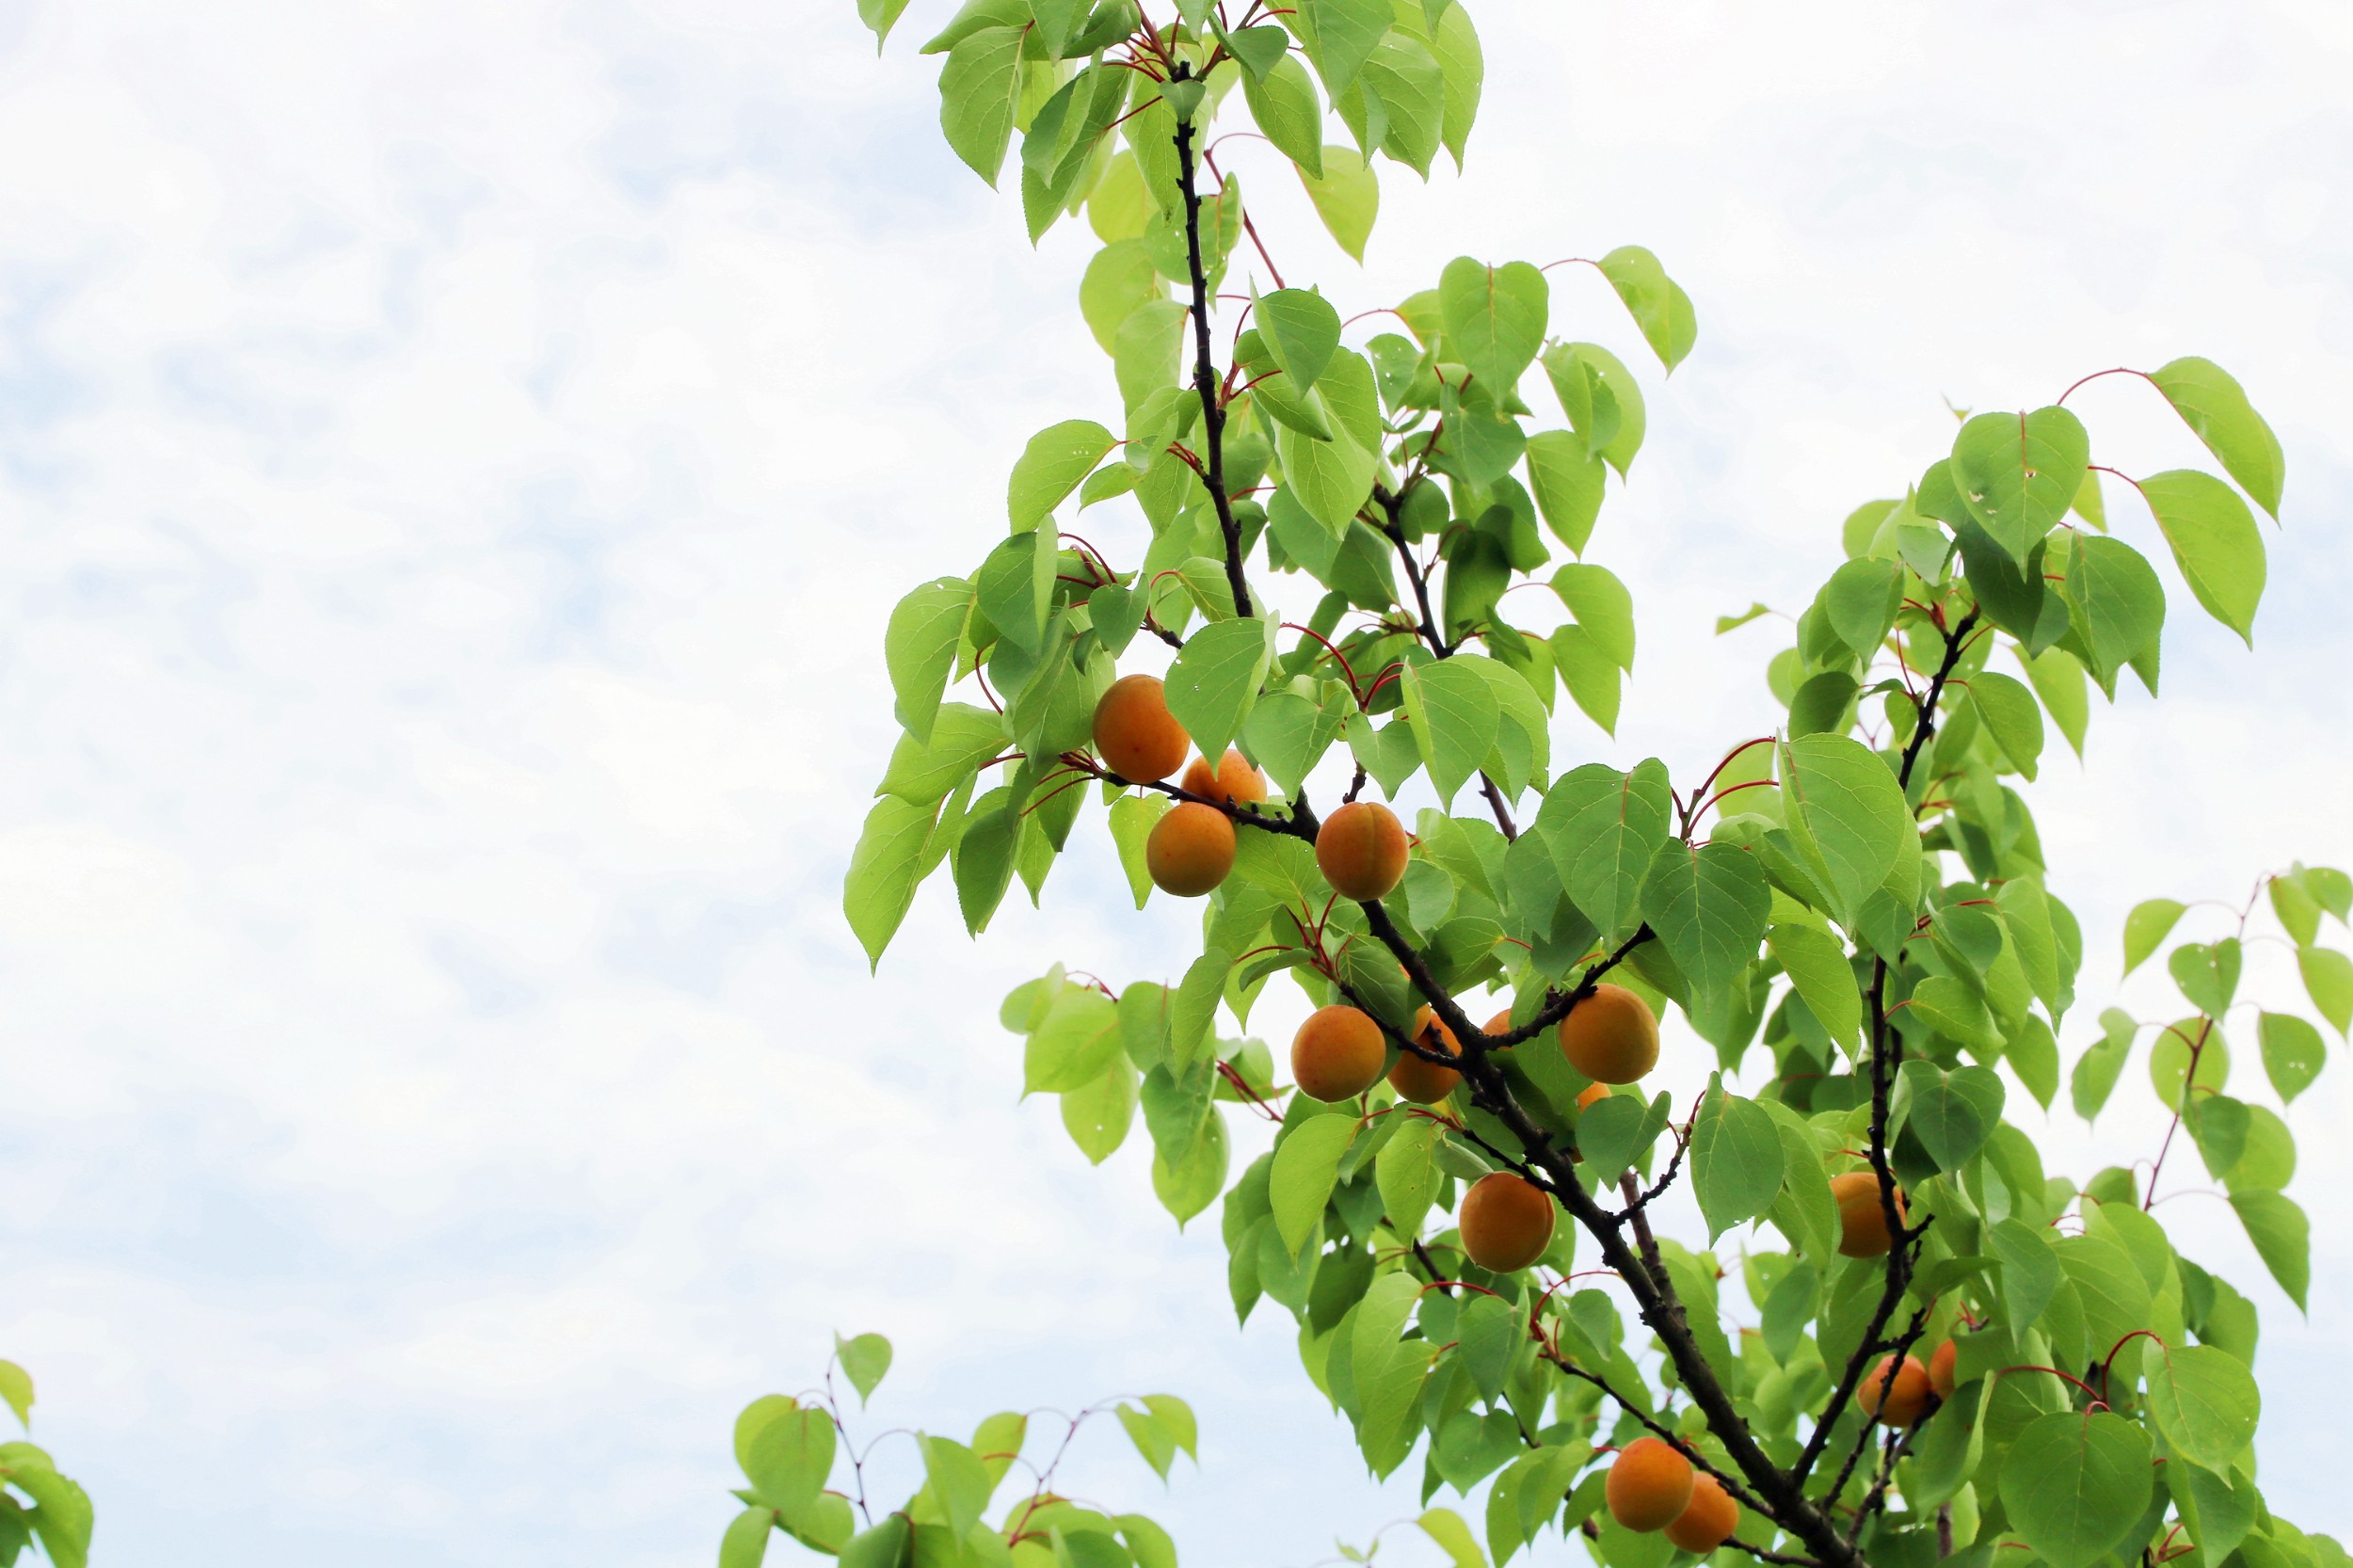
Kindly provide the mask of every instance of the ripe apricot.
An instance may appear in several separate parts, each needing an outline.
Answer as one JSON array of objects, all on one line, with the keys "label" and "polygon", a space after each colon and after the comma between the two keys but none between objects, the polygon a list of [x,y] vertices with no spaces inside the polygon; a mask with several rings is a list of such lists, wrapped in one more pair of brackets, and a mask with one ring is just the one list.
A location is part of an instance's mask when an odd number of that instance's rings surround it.
[{"label": "ripe apricot", "polygon": [[1627,1444],[1618,1452],[1607,1478],[1605,1495],[1610,1514],[1624,1528],[1643,1532],[1657,1531],[1679,1518],[1690,1503],[1695,1487],[1695,1472],[1689,1460],[1661,1439],[1645,1435]]},{"label": "ripe apricot", "polygon": [[1659,1049],[1658,1025],[1647,1002],[1628,988],[1603,982],[1592,996],[1576,1003],[1558,1027],[1561,1047],[1573,1066],[1595,1082],[1624,1084],[1636,1082],[1656,1065]]},{"label": "ripe apricot", "polygon": [[1957,1343],[1948,1337],[1940,1344],[1932,1353],[1928,1368],[1930,1384],[1940,1400],[1949,1400],[1953,1396],[1956,1384]]},{"label": "ripe apricot", "polygon": [[1312,1013],[1295,1034],[1290,1056],[1293,1080],[1303,1093],[1319,1101],[1335,1102],[1356,1096],[1380,1080],[1386,1048],[1378,1024],[1365,1012],[1345,1004],[1332,1004]]},{"label": "ripe apricot", "polygon": [[1092,736],[1101,760],[1119,776],[1138,783],[1162,780],[1183,764],[1191,739],[1167,709],[1162,680],[1150,675],[1135,674],[1117,680],[1099,698],[1092,721]]},{"label": "ripe apricot", "polygon": [[1733,1535],[1739,1519],[1739,1505],[1713,1477],[1703,1473],[1694,1475],[1691,1496],[1684,1512],[1665,1528],[1666,1538],[1678,1549],[1702,1555],[1711,1552]]},{"label": "ripe apricot", "polygon": [[1933,1392],[1929,1370],[1916,1357],[1907,1354],[1895,1369],[1891,1384],[1888,1375],[1893,1356],[1882,1357],[1867,1374],[1856,1395],[1866,1416],[1897,1427],[1911,1427],[1927,1412]]},{"label": "ripe apricot", "polygon": [[1179,897],[1198,897],[1219,887],[1230,871],[1237,854],[1236,833],[1231,821],[1215,808],[1193,801],[1176,804],[1154,824],[1145,844],[1146,870],[1154,885]]},{"label": "ripe apricot", "polygon": [[1410,846],[1403,826],[1392,811],[1379,803],[1361,801],[1343,805],[1322,823],[1316,840],[1316,859],[1327,882],[1343,896],[1361,901],[1377,900],[1386,896],[1403,876]]},{"label": "ripe apricot", "polygon": [[1576,1104],[1579,1111],[1587,1109],[1599,1100],[1609,1096],[1611,1090],[1609,1084],[1596,1081],[1589,1085],[1577,1095]]},{"label": "ripe apricot", "polygon": [[[1460,1073],[1407,1052],[1401,1053],[1387,1077],[1401,1099],[1419,1104],[1433,1104],[1447,1097],[1460,1081]],[[1460,1056],[1460,1044],[1450,1030],[1425,1004],[1417,1016],[1416,1044],[1454,1056]]]},{"label": "ripe apricot", "polygon": [[1227,749],[1213,771],[1206,758],[1196,756],[1185,770],[1179,785],[1189,793],[1229,806],[1255,804],[1266,800],[1267,789],[1263,776],[1239,751]]},{"label": "ripe apricot", "polygon": [[[1838,1209],[1841,1230],[1838,1251],[1849,1258],[1884,1256],[1893,1246],[1881,1199],[1877,1174],[1867,1170],[1847,1173],[1831,1177],[1830,1187]],[[1903,1193],[1898,1187],[1895,1192],[1895,1205],[1899,1221],[1906,1216]]]},{"label": "ripe apricot", "polygon": [[1508,1273],[1529,1266],[1544,1254],[1555,1232],[1556,1217],[1552,1195],[1512,1172],[1494,1172],[1479,1179],[1465,1195],[1458,1216],[1463,1247],[1474,1263],[1496,1273]]}]

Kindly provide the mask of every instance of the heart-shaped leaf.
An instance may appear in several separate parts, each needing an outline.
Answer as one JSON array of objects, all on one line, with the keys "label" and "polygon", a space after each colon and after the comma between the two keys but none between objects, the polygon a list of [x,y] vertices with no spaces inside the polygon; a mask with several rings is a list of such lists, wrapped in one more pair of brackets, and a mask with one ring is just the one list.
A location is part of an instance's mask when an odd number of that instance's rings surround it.
[{"label": "heart-shaped leaf", "polygon": [[2064,518],[2079,488],[2089,463],[2089,436],[2073,413],[2054,406],[2026,413],[1988,413],[1969,420],[1958,434],[1950,459],[1952,476],[1969,513],[2011,559],[2023,565],[2034,544]]},{"label": "heart-shaped leaf", "polygon": [[2050,1568],[2087,1568],[2121,1543],[2147,1508],[2153,1485],[2151,1441],[2138,1426],[2109,1412],[2047,1414],[2028,1425],[2014,1442],[2002,1468],[1998,1492],[2013,1527]]},{"label": "heart-shaped leaf", "polygon": [[2168,968],[2185,998],[2205,1016],[2218,1018],[2228,1011],[2241,972],[2242,953],[2238,939],[2227,937],[2213,944],[2185,944],[2175,949],[2168,959]]},{"label": "heart-shaped leaf", "polygon": [[1941,1170],[1957,1171],[1974,1156],[1998,1124],[2006,1095],[2001,1078],[1989,1067],[1968,1065],[1947,1072],[1929,1061],[1906,1061],[1901,1071],[1901,1087],[1909,1096],[1909,1127]]}]

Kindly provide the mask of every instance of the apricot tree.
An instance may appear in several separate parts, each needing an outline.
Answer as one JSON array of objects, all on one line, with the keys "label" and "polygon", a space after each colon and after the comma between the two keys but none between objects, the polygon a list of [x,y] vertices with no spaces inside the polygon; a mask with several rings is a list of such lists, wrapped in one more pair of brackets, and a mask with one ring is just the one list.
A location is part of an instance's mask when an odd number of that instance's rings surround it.
[{"label": "apricot tree", "polygon": [[[1938,1560],[2334,1565],[2345,1554],[2270,1512],[2256,1480],[2255,1305],[2176,1246],[2153,1208],[2179,1144],[2194,1147],[2282,1290],[2302,1305],[2308,1256],[2285,1121],[2232,1081],[2225,1027],[2252,1032],[2282,1108],[2321,1070],[2322,1034],[2287,1007],[2238,996],[2243,953],[2266,903],[2317,1014],[2345,1034],[2353,965],[2318,938],[2353,910],[2346,875],[2297,865],[2222,915],[2161,900],[2137,908],[2123,934],[2130,964],[2164,950],[2184,1014],[2153,1029],[2114,1008],[2065,1069],[2083,940],[2026,800],[2054,730],[2081,754],[2094,690],[2158,685],[2169,565],[2199,607],[2250,641],[2283,480],[2281,446],[2234,379],[2201,358],[2125,373],[2179,413],[2202,466],[2131,476],[2098,462],[2072,387],[2021,412],[1981,412],[1826,540],[1822,585],[1764,672],[1777,708],[1705,770],[1578,761],[1556,737],[1567,705],[1613,734],[1637,641],[1629,593],[1592,549],[1613,472],[1623,481],[1645,439],[1642,378],[1554,308],[1553,270],[1596,268],[1665,372],[1693,350],[1694,308],[1651,251],[1627,244],[1577,263],[1449,261],[1427,289],[1393,301],[1284,277],[1222,148],[1225,127],[1254,126],[1341,247],[1361,258],[1385,160],[1418,173],[1465,153],[1481,91],[1481,44],[1462,0],[968,1],[934,38],[948,144],[992,186],[1016,186],[1032,239],[1081,214],[1098,241],[1078,304],[1113,371],[1100,405],[1037,433],[1010,468],[1006,524],[968,572],[918,585],[891,614],[884,646],[902,736],[847,872],[846,916],[875,963],[925,880],[940,872],[977,935],[1018,876],[1034,901],[1062,855],[1116,856],[1140,909],[1154,893],[1202,900],[1199,950],[1116,988],[1057,968],[1005,999],[1001,1021],[1026,1040],[1023,1091],[1055,1096],[1076,1145],[1099,1163],[1144,1124],[1158,1195],[1181,1224],[1219,1203],[1237,1313],[1268,1300],[1298,1320],[1300,1360],[1382,1476],[1420,1454],[1423,1496],[1484,1490],[1485,1551],[1497,1564],[1556,1528],[1613,1568],[1661,1568],[1682,1551],[1834,1568]],[[2140,1049],[2173,1121],[2145,1165],[2069,1180],[2007,1112],[2019,1093],[2092,1116]],[[1289,1089],[1248,1022],[1278,978],[1316,1008],[1294,1043]],[[1640,1089],[1665,1045],[1714,1067],[1694,1104]],[[878,1568],[913,1549],[881,1521],[813,1543]],[[935,1560],[993,1559],[1021,1532],[980,1525]],[[1682,1183],[1706,1234],[1670,1236],[1652,1209]],[[806,1523],[755,1490],[749,1535]],[[887,40],[906,0],[860,0],[860,16]],[[1060,1555],[1147,1560],[1107,1537]],[[1241,1148],[1228,1112],[1272,1134],[1264,1153]]]}]

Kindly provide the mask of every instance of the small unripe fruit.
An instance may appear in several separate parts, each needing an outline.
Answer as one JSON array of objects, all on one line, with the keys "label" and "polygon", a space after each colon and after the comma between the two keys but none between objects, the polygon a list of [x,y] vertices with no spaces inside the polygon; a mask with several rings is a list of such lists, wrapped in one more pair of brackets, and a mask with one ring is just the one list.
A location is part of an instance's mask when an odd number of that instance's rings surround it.
[{"label": "small unripe fruit", "polygon": [[1656,1065],[1659,1051],[1658,1023],[1647,1003],[1630,989],[1604,982],[1590,998],[1577,1002],[1559,1025],[1560,1045],[1570,1063],[1583,1075],[1600,1083],[1627,1084],[1639,1080]]},{"label": "small unripe fruit", "polygon": [[1165,813],[1152,828],[1145,844],[1146,870],[1153,883],[1164,891],[1182,897],[1199,897],[1216,888],[1231,871],[1238,849],[1233,823],[1214,808],[1194,802],[1182,802]]},{"label": "small unripe fruit", "polygon": [[[1831,1178],[1830,1187],[1839,1213],[1841,1232],[1838,1251],[1849,1257],[1869,1257],[1886,1255],[1893,1243],[1886,1223],[1876,1172],[1866,1171],[1846,1173]],[[1899,1187],[1894,1191],[1895,1205],[1899,1221],[1905,1218],[1907,1208]]]},{"label": "small unripe fruit", "polygon": [[1665,1527],[1665,1537],[1678,1549],[1705,1556],[1732,1536],[1739,1521],[1739,1505],[1713,1477],[1703,1473],[1695,1474],[1690,1500],[1679,1517]]},{"label": "small unripe fruit", "polygon": [[1367,1013],[1344,1003],[1321,1007],[1304,1022],[1293,1039],[1290,1060],[1294,1082],[1303,1093],[1319,1101],[1335,1102],[1354,1097],[1380,1080],[1386,1050],[1379,1026]]},{"label": "small unripe fruit", "polygon": [[1344,897],[1369,902],[1385,897],[1403,876],[1410,846],[1401,824],[1391,810],[1379,803],[1359,801],[1342,806],[1321,824],[1316,841],[1316,859],[1327,882]]},{"label": "small unripe fruit", "polygon": [[1928,1368],[1930,1384],[1940,1400],[1949,1400],[1953,1396],[1956,1385],[1957,1342],[1948,1337],[1940,1344],[1932,1353]]},{"label": "small unripe fruit", "polygon": [[1657,1437],[1644,1436],[1625,1445],[1617,1454],[1607,1478],[1605,1497],[1611,1515],[1624,1528],[1642,1532],[1658,1531],[1680,1517],[1690,1502],[1694,1489],[1695,1469],[1684,1456]]},{"label": "small unripe fruit", "polygon": [[1465,1192],[1459,1213],[1460,1239],[1472,1262],[1495,1273],[1508,1273],[1525,1268],[1543,1256],[1554,1234],[1556,1217],[1552,1195],[1515,1174],[1497,1171],[1482,1177]]},{"label": "small unripe fruit", "polygon": [[1928,1409],[1933,1392],[1929,1371],[1915,1356],[1906,1355],[1895,1368],[1891,1384],[1888,1374],[1894,1357],[1882,1357],[1869,1372],[1856,1394],[1865,1415],[1894,1427],[1910,1427],[1918,1421]]},{"label": "small unripe fruit", "polygon": [[1179,784],[1186,792],[1228,806],[1255,804],[1266,800],[1267,789],[1263,776],[1239,751],[1228,749],[1213,771],[1205,757],[1195,757],[1186,768]]},{"label": "small unripe fruit", "polygon": [[[1433,1104],[1450,1095],[1460,1080],[1460,1073],[1407,1052],[1401,1053],[1387,1077],[1401,1099],[1418,1104]],[[1435,1018],[1430,1007],[1423,1006],[1417,1016],[1416,1044],[1453,1056],[1460,1056],[1459,1042],[1449,1028]]]},{"label": "small unripe fruit", "polygon": [[1134,782],[1161,781],[1184,763],[1191,738],[1167,709],[1161,680],[1139,673],[1117,680],[1099,699],[1093,717],[1092,733],[1096,751],[1116,776]]},{"label": "small unripe fruit", "polygon": [[1611,1090],[1609,1085],[1600,1082],[1593,1082],[1578,1093],[1576,1103],[1578,1110],[1583,1111],[1598,1101],[1610,1096]]}]

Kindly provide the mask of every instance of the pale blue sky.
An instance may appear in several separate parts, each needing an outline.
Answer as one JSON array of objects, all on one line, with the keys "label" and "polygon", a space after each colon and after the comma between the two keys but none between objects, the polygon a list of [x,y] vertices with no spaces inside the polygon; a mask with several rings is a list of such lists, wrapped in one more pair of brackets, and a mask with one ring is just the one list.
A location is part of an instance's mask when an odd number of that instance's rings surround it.
[{"label": "pale blue sky", "polygon": [[[923,1],[880,63],[847,2],[320,7],[0,7],[0,1001],[10,1045],[0,1348],[40,1380],[37,1433],[96,1496],[102,1561],[198,1565],[707,1563],[728,1511],[728,1422],[753,1394],[804,1383],[840,1325],[901,1342],[876,1419],[961,1429],[992,1408],[1165,1386],[1200,1410],[1205,1464],[1162,1494],[1108,1437],[1081,1477],[1169,1520],[1191,1565],[1305,1565],[1408,1510],[1404,1487],[1372,1488],[1271,1314],[1235,1333],[1212,1221],[1179,1238],[1153,1203],[1138,1149],[1091,1174],[1045,1104],[1023,1106],[997,997],[1058,957],[1118,979],[1166,973],[1186,916],[1129,915],[1107,854],[1079,855],[976,948],[928,893],[873,981],[837,914],[841,866],[891,737],[877,619],[912,581],[970,567],[1001,529],[1003,472],[1032,429],[1107,406],[1111,383],[1072,307],[1082,236],[1025,243],[1016,201],[987,192],[938,143]],[[1648,243],[1697,300],[1700,350],[1651,400],[1650,442],[1593,546],[1635,588],[1644,647],[1618,743],[1568,721],[1563,754],[1691,762],[1772,721],[1758,672],[1778,632],[1706,635],[1718,612],[1811,593],[1850,505],[1900,486],[1950,441],[1945,408],[2045,401],[2085,370],[2203,352],[2239,374],[2288,448],[2287,507],[2251,655],[2175,595],[2165,700],[2098,713],[2089,765],[2053,764],[2039,804],[2055,880],[2093,935],[2073,1053],[2113,990],[2116,920],[2141,895],[2231,896],[2294,856],[2348,865],[2353,468],[2353,22],[2330,3],[1648,8],[1481,0],[1489,99],[1467,176],[1384,174],[1386,215],[1361,271],[1322,240],[1288,177],[1232,154],[1277,259],[1355,309],[1396,300],[1457,252],[1540,260]],[[2266,1483],[2308,1527],[2341,1530],[2349,1446],[2332,1401],[2353,1381],[2348,1071],[2337,1061],[2294,1113],[2318,1239],[2310,1323],[2264,1284]],[[2121,378],[2078,395],[2102,453],[2130,471],[2196,459],[2171,417]],[[2094,1137],[2051,1119],[2079,1175],[2154,1143],[2154,1099],[2137,1071]],[[2163,1211],[2192,1254],[2255,1274],[2220,1206],[2192,1198]],[[1612,301],[1571,269],[1555,319],[1635,353]]]}]

